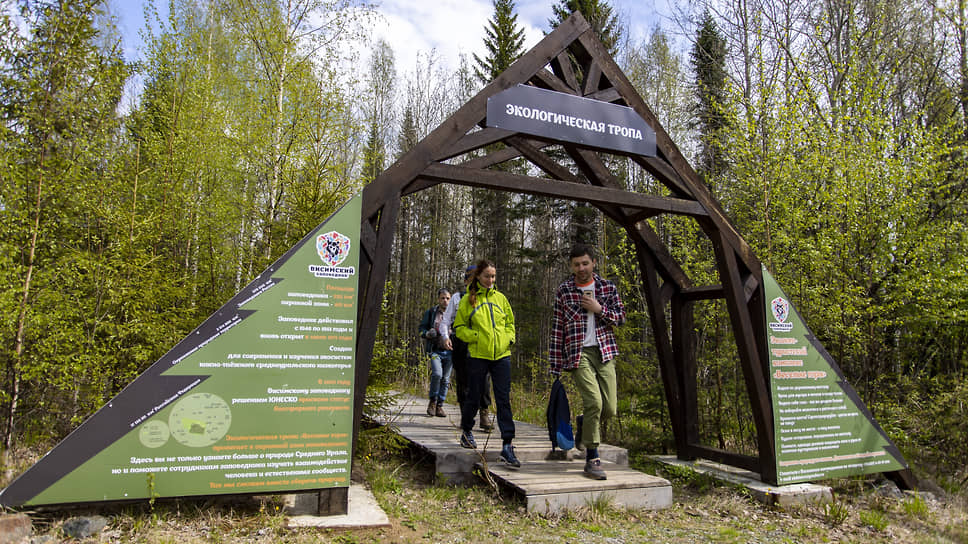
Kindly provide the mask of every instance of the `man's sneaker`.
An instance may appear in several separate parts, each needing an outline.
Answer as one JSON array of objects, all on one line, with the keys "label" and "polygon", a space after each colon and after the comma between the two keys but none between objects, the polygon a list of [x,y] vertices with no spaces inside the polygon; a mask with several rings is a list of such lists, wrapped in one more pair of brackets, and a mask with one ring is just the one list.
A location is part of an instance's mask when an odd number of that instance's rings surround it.
[{"label": "man's sneaker", "polygon": [[521,466],[520,462],[516,457],[513,450],[513,446],[510,444],[504,444],[501,451],[500,455],[500,459],[504,462],[510,466],[517,468]]},{"label": "man's sneaker", "polygon": [[427,415],[430,416],[434,416],[436,405],[436,401],[434,400],[430,400],[426,410]]},{"label": "man's sneaker", "polygon": [[436,404],[436,408],[435,413],[436,417],[446,417],[446,414],[443,407],[443,403],[441,402]]},{"label": "man's sneaker", "polygon": [[602,464],[600,458],[594,458],[586,461],[584,468],[584,473],[591,478],[599,480],[606,480],[607,476],[602,467]]},{"label": "man's sneaker", "polygon": [[471,449],[476,449],[477,445],[475,440],[471,431],[463,431],[460,438],[460,446],[464,448]]},{"label": "man's sneaker", "polygon": [[492,420],[487,409],[483,407],[480,411],[480,428],[485,432],[489,433],[493,431],[494,425]]},{"label": "man's sneaker", "polygon": [[579,415],[576,419],[575,448],[579,450],[584,450],[584,445],[582,442],[582,436],[583,416]]}]

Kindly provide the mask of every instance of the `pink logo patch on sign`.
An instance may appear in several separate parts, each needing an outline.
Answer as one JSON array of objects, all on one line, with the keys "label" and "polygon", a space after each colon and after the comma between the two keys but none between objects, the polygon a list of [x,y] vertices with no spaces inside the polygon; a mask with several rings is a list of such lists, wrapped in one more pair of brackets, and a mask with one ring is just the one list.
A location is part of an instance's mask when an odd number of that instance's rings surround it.
[{"label": "pink logo patch on sign", "polygon": [[781,323],[785,322],[789,315],[789,303],[783,297],[778,297],[771,301],[771,307],[773,315],[777,321]]},{"label": "pink logo patch on sign", "polygon": [[316,249],[322,261],[327,265],[333,267],[337,266],[345,260],[349,253],[351,245],[350,238],[332,230],[331,232],[319,235],[316,241]]}]

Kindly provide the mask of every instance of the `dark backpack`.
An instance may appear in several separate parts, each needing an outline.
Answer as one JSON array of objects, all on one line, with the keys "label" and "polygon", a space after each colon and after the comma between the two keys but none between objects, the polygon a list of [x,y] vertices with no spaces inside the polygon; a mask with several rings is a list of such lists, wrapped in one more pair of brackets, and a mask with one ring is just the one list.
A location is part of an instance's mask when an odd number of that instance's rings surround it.
[{"label": "dark backpack", "polygon": [[565,388],[557,376],[552,386],[547,412],[547,420],[549,435],[552,445],[552,452],[556,447],[565,451],[570,450],[575,445],[570,418],[570,410]]}]

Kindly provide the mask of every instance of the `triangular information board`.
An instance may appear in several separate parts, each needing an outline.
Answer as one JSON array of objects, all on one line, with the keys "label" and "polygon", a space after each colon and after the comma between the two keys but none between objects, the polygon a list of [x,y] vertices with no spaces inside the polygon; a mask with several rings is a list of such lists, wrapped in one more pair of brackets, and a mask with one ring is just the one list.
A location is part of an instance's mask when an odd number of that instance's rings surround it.
[{"label": "triangular information board", "polygon": [[357,195],[272,265],[2,492],[0,502],[4,506],[58,504],[185,496],[275,492],[348,486],[351,463],[358,280],[361,195]]},{"label": "triangular information board", "polygon": [[777,484],[782,485],[799,482],[881,472],[904,470],[908,467],[900,452],[883,431],[833,359],[810,330],[769,272],[763,267],[767,324],[766,336],[768,345],[773,406],[777,468]]}]

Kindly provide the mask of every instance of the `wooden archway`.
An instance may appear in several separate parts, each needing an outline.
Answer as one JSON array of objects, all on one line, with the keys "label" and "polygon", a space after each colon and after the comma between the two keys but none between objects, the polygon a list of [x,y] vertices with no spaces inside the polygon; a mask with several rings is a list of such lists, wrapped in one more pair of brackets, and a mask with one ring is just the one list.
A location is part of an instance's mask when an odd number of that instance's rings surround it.
[{"label": "wooden archway", "polygon": [[[357,391],[365,391],[388,268],[391,246],[402,197],[443,182],[580,201],[594,206],[625,230],[636,250],[679,459],[704,458],[753,471],[765,482],[777,483],[777,467],[765,337],[764,293],[760,262],[582,16],[576,13],[494,80],[363,190],[359,306],[356,378]],[[626,156],[669,189],[671,197],[659,197],[627,192],[610,170],[598,149],[548,138],[535,137],[487,126],[487,99],[502,91],[521,84],[632,108],[656,133],[656,157],[613,151],[608,153]],[[748,393],[757,436],[758,456],[752,457],[700,444],[697,396],[697,359],[691,336],[695,301],[725,299]],[[693,217],[712,242],[721,284],[696,286],[645,220],[664,213]],[[510,174],[490,167],[521,157],[540,169],[547,178]],[[564,164],[544,151],[550,145],[563,147],[571,164]],[[892,475],[906,488],[915,483],[909,469]],[[497,142],[505,146],[480,157],[460,159]],[[358,430],[364,395],[357,393],[354,425]],[[573,175],[575,167],[584,177]]]}]

